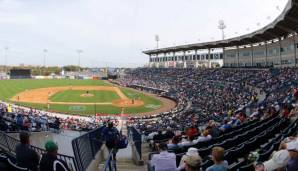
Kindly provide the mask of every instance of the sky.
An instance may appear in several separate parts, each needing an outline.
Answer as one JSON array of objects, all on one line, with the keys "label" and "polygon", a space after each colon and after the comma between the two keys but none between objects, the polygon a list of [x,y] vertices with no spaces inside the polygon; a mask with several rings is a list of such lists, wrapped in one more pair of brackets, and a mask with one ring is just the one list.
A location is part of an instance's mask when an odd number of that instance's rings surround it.
[{"label": "sky", "polygon": [[[283,10],[288,0],[0,0],[0,64],[17,65],[21,64],[30,65],[43,65],[44,59],[47,66],[79,65],[89,67],[129,67],[142,66],[148,62],[148,56],[142,53],[142,51],[156,48],[155,35],[160,35],[159,47],[166,47],[185,44],[221,40],[221,33],[218,27],[218,20],[224,20],[227,27],[225,30],[226,38],[240,36],[257,30],[272,22]],[[79,56],[78,50],[82,50]]]}]

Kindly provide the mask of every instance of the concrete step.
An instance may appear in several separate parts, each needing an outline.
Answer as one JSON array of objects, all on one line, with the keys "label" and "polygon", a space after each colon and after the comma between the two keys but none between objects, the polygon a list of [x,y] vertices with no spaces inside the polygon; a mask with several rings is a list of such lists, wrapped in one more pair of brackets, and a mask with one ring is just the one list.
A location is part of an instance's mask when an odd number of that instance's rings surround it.
[{"label": "concrete step", "polygon": [[[142,166],[138,166],[134,164],[132,160],[125,160],[127,161],[122,160],[121,161],[117,161],[117,170],[120,171],[145,171],[147,170],[147,166],[146,165]],[[105,163],[101,163],[99,166],[99,168],[103,168],[104,164]]]}]

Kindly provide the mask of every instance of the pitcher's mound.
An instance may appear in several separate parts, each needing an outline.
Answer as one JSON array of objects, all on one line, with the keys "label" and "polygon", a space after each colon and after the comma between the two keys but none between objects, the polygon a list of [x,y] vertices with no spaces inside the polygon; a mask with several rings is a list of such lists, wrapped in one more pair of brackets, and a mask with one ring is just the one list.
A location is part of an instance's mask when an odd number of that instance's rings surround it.
[{"label": "pitcher's mound", "polygon": [[114,100],[112,103],[112,105],[119,107],[136,107],[144,105],[144,102],[141,100],[135,100],[129,99],[125,100],[122,99],[118,100]]},{"label": "pitcher's mound", "polygon": [[81,94],[80,97],[93,97],[94,95],[89,93],[87,94]]}]

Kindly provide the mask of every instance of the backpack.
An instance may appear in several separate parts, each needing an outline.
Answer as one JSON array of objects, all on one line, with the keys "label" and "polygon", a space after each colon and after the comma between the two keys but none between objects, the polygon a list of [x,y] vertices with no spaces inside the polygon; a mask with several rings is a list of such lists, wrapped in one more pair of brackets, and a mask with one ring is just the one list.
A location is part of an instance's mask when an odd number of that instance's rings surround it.
[{"label": "backpack", "polygon": [[115,147],[118,149],[123,149],[127,148],[128,144],[128,140],[126,136],[122,135],[117,139],[117,140],[115,144]]}]

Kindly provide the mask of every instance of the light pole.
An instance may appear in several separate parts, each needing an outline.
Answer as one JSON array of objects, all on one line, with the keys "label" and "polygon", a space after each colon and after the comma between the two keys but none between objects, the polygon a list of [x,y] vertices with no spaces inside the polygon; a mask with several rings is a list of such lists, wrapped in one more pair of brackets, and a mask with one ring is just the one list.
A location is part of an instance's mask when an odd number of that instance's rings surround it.
[{"label": "light pole", "polygon": [[5,69],[6,75],[8,73],[7,68],[8,68],[7,65],[7,52],[9,49],[10,48],[6,46],[5,48],[4,46],[4,51],[5,65]]},{"label": "light pole", "polygon": [[43,66],[46,67],[46,53],[49,51],[47,49],[43,49],[44,55],[43,62]]},{"label": "light pole", "polygon": [[44,71],[44,75],[48,74],[47,73],[46,62],[46,55],[48,51],[47,49],[43,49],[44,56],[43,57],[43,63]]},{"label": "light pole", "polygon": [[83,53],[83,50],[79,49],[77,49],[78,57],[78,61],[79,71],[80,73],[80,63],[81,53]]},{"label": "light pole", "polygon": [[159,42],[160,40],[159,35],[155,35],[156,46],[157,50],[159,46]]},{"label": "light pole", "polygon": [[224,30],[225,30],[227,26],[225,25],[224,20],[219,20],[219,24],[218,29],[220,29],[222,33],[222,40],[226,39],[225,38],[225,35]]}]

